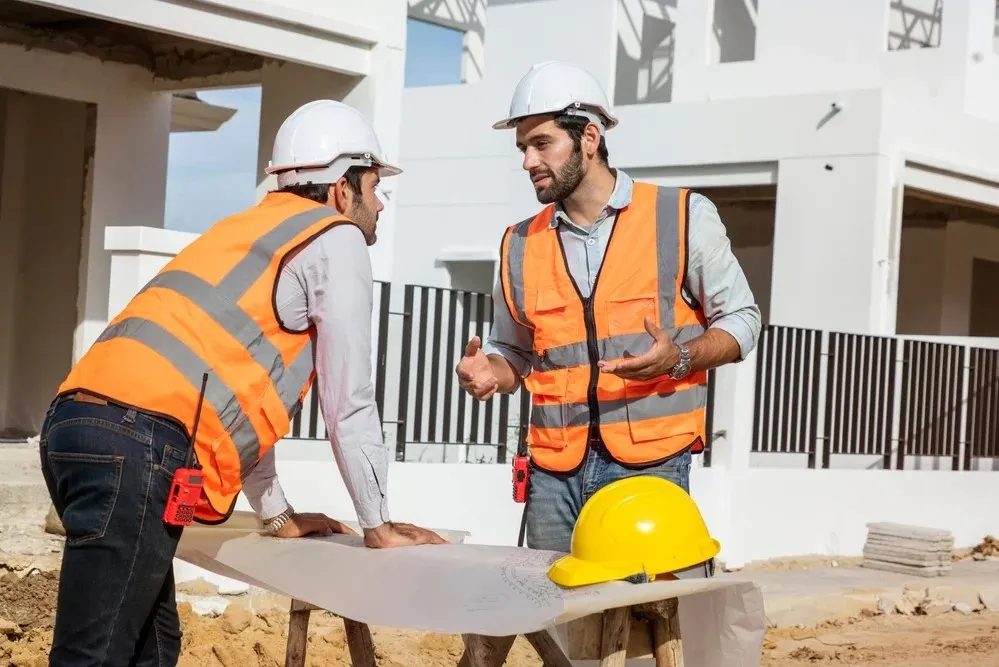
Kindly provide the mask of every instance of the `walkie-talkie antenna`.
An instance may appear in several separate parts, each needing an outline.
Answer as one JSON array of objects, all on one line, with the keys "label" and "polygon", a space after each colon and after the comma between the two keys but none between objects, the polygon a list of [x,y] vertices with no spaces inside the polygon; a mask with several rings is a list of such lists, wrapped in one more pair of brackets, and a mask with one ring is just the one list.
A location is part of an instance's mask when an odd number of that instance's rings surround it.
[{"label": "walkie-talkie antenna", "polygon": [[195,451],[196,436],[201,414],[208,378],[208,374],[206,371],[203,375],[201,389],[197,405],[196,412],[191,434],[189,451],[187,456],[186,467],[191,467],[193,459],[194,468],[200,469],[201,467],[196,458]]}]

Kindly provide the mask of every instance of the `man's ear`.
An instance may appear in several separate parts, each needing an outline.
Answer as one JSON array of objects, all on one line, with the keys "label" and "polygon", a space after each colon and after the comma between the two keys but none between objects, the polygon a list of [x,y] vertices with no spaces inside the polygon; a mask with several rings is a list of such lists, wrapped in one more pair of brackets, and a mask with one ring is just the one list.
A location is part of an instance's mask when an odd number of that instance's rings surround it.
[{"label": "man's ear", "polygon": [[350,194],[347,190],[347,178],[341,177],[334,183],[330,185],[329,199],[335,209],[342,215],[349,210],[350,199]]},{"label": "man's ear", "polygon": [[584,129],[583,134],[588,146],[585,152],[593,156],[597,154],[599,148],[601,136],[600,131],[594,123],[589,123]]}]

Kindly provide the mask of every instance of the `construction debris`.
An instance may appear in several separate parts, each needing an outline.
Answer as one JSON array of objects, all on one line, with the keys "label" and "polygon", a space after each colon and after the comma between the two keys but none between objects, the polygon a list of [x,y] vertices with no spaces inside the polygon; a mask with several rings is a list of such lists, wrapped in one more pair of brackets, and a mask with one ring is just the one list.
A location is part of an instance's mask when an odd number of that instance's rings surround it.
[{"label": "construction debris", "polygon": [[863,550],[862,567],[927,577],[945,576],[950,573],[954,539],[950,531],[891,523],[869,523],[866,543]]}]

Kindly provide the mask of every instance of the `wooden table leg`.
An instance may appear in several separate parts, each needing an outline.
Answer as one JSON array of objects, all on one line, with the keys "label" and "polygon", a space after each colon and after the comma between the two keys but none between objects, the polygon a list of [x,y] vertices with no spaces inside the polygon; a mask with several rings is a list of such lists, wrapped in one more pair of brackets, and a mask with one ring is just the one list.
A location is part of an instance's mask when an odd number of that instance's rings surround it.
[{"label": "wooden table leg", "polygon": [[[291,605],[285,667],[305,667],[309,623],[311,612],[322,608],[298,600],[292,600]],[[353,667],[377,667],[372,636],[368,625],[340,616],[344,624],[347,647],[350,653]]]},{"label": "wooden table leg", "polygon": [[502,667],[517,636],[505,636],[499,637],[471,634],[462,634],[465,650],[459,662],[457,667]]},{"label": "wooden table leg", "polygon": [[292,600],[290,611],[290,617],[287,642],[285,667],[305,667],[306,655],[308,631],[311,612],[315,607],[297,600]]},{"label": "wooden table leg", "polygon": [[656,667],[684,667],[681,636],[678,612],[678,600],[674,598],[637,606],[635,611],[650,618]]},{"label": "wooden table leg", "polygon": [[631,607],[621,607],[607,610],[603,612],[603,629],[601,643],[601,654],[600,667],[625,667],[627,650],[630,636],[631,620]]},{"label": "wooden table leg", "polygon": [[347,645],[350,653],[353,667],[376,667],[374,645],[370,630],[367,624],[343,618],[345,629]]},{"label": "wooden table leg", "polygon": [[537,631],[525,635],[525,637],[539,655],[543,662],[543,667],[572,667],[572,664],[549,633],[545,631]]}]

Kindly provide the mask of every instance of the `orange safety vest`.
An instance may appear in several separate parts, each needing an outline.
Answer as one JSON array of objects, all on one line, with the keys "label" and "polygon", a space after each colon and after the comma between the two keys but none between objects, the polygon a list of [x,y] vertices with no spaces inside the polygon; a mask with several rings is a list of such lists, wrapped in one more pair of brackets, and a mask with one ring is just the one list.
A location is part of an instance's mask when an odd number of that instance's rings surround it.
[{"label": "orange safety vest", "polygon": [[288,193],[269,193],[258,205],[217,222],[170,261],[124,308],[76,365],[58,390],[59,395],[82,390],[141,411],[172,418],[192,432],[204,372],[209,375],[194,447],[204,475],[204,491],[194,519],[207,524],[223,523],[233,510],[244,479],[279,440],[285,436],[314,379],[313,327],[297,332],[279,323],[274,300],[278,275],[289,254],[337,224],[354,224],[331,208]]},{"label": "orange safety vest", "polygon": [[692,371],[679,382],[665,376],[646,381],[627,380],[598,370],[597,360],[616,360],[649,352],[653,341],[643,323],[647,315],[676,342],[687,342],[703,333],[708,325],[699,305],[688,303],[682,289],[686,272],[688,191],[635,182],[631,203],[619,212],[590,298],[583,298],[570,275],[557,228],[552,225],[553,205],[505,231],[501,248],[501,280],[506,304],[514,320],[532,330],[536,362],[524,385],[533,397],[527,440],[533,462],[552,471],[572,471],[582,463],[590,436],[599,434],[609,453],[622,464],[647,464],[663,460],[691,446],[693,453],[704,450],[707,371]]}]

